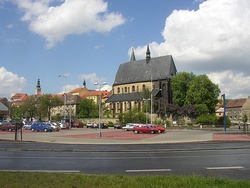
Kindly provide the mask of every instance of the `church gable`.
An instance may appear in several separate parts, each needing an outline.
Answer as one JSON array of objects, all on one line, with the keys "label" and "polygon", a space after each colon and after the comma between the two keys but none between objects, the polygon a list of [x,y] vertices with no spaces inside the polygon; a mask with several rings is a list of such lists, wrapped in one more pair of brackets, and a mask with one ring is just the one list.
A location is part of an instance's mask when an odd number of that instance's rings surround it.
[{"label": "church gable", "polygon": [[146,82],[151,80],[151,76],[154,80],[165,80],[166,78],[170,78],[176,75],[177,70],[176,69],[173,59],[171,55],[167,55],[167,56],[156,57],[154,58],[150,58],[149,62],[146,61],[146,59],[140,60],[137,61],[124,63],[120,65],[118,71],[116,75],[115,80],[113,85],[119,85],[123,84],[132,83]]}]

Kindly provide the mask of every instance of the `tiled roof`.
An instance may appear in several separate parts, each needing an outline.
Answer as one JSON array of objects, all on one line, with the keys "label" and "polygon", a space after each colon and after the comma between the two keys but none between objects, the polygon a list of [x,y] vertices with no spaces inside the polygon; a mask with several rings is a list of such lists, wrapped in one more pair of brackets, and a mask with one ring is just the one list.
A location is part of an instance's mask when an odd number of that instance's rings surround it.
[{"label": "tiled roof", "polygon": [[176,69],[173,59],[171,55],[167,55],[167,56],[156,57],[154,58],[150,58],[150,61],[148,62],[144,59],[136,61],[129,62],[121,64],[120,65],[116,75],[115,80],[113,85],[120,85],[124,84],[133,83],[146,82],[151,80],[151,75],[154,81],[155,80],[165,80],[166,78],[170,78],[176,75],[177,70]]},{"label": "tiled roof", "polygon": [[242,98],[240,99],[232,99],[227,103],[226,107],[229,108],[242,107],[245,102],[246,102],[246,98]]},{"label": "tiled roof", "polygon": [[125,94],[114,94],[110,97],[108,98],[106,102],[108,103],[113,102],[131,101],[141,101],[143,99],[142,95],[143,97],[143,93],[127,93]]},{"label": "tiled roof", "polygon": [[24,100],[29,97],[28,96],[28,95],[23,93],[17,93],[11,96],[12,101],[13,100]]},{"label": "tiled roof", "polygon": [[105,90],[106,91],[101,91],[91,90],[90,92],[86,93],[82,94],[84,95],[79,96],[83,99],[87,97],[93,96],[97,96],[102,95],[102,97],[106,97],[109,93],[109,92]]}]

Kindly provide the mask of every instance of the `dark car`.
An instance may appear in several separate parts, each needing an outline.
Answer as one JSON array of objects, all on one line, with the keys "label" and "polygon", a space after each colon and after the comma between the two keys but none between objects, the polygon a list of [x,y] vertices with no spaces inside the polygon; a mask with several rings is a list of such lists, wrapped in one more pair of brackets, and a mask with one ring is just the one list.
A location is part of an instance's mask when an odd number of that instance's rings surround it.
[{"label": "dark car", "polygon": [[137,125],[133,127],[133,132],[137,134],[142,133],[150,133],[154,134],[159,132],[158,131],[157,127],[151,127],[148,125]]},{"label": "dark car", "polygon": [[83,123],[77,121],[73,123],[72,126],[72,127],[79,128],[83,128],[84,124],[83,126]]},{"label": "dark car", "polygon": [[114,129],[122,129],[123,126],[121,125],[123,124],[117,123],[115,124],[114,125]]},{"label": "dark car", "polygon": [[[107,124],[105,123],[100,123],[100,127],[101,129],[105,129],[108,128]],[[99,129],[99,122],[97,125]]]},{"label": "dark car", "polygon": [[53,130],[53,128],[51,126],[41,122],[42,123],[38,122],[34,122],[36,123],[32,123],[31,127],[31,131],[33,132],[36,131],[40,132],[38,131],[48,132],[52,132]]},{"label": "dark car", "polygon": [[0,130],[5,131],[11,131],[15,130],[15,125],[7,121],[1,121],[0,124]]}]

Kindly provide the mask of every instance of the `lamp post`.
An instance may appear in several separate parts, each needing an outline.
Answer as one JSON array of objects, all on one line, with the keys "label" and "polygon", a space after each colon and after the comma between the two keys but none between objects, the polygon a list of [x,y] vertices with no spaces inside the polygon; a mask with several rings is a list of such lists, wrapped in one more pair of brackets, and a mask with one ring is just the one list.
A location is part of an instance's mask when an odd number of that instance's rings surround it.
[{"label": "lamp post", "polygon": [[99,129],[98,134],[99,138],[103,137],[102,136],[101,129],[101,88],[102,86],[107,84],[107,82],[100,83],[98,82],[93,84],[95,85],[99,85],[99,89],[100,93],[99,98],[99,120],[98,131]]},{"label": "lamp post", "polygon": [[222,103],[224,110],[223,114],[224,118],[224,132],[226,132],[226,98],[224,93],[222,96],[221,94],[221,97],[223,104]]},{"label": "lamp post", "polygon": [[148,106],[148,102],[150,99],[149,97],[148,99],[144,99],[142,100],[146,101],[146,126],[148,123],[148,116],[147,118],[148,111],[147,110]]},{"label": "lamp post", "polygon": [[68,78],[64,75],[58,75],[58,77],[64,77],[65,79],[64,93],[64,119],[66,119],[66,78]]},{"label": "lamp post", "polygon": [[150,93],[151,100],[150,98],[151,102],[151,117],[150,115],[151,121],[151,125],[152,123],[152,110],[153,100],[152,96],[153,88],[153,82],[152,81],[153,77],[151,74],[151,95]]}]

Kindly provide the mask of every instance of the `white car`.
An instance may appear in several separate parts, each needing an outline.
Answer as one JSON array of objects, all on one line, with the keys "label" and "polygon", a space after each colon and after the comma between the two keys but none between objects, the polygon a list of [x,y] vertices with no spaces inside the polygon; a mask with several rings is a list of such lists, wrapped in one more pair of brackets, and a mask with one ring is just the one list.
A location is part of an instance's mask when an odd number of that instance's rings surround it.
[{"label": "white car", "polygon": [[133,127],[137,124],[131,123],[127,123],[126,126],[125,126],[121,128],[125,131],[129,131],[133,130]]},{"label": "white car", "polygon": [[92,122],[88,122],[86,125],[87,128],[98,128],[98,125],[96,123]]}]

